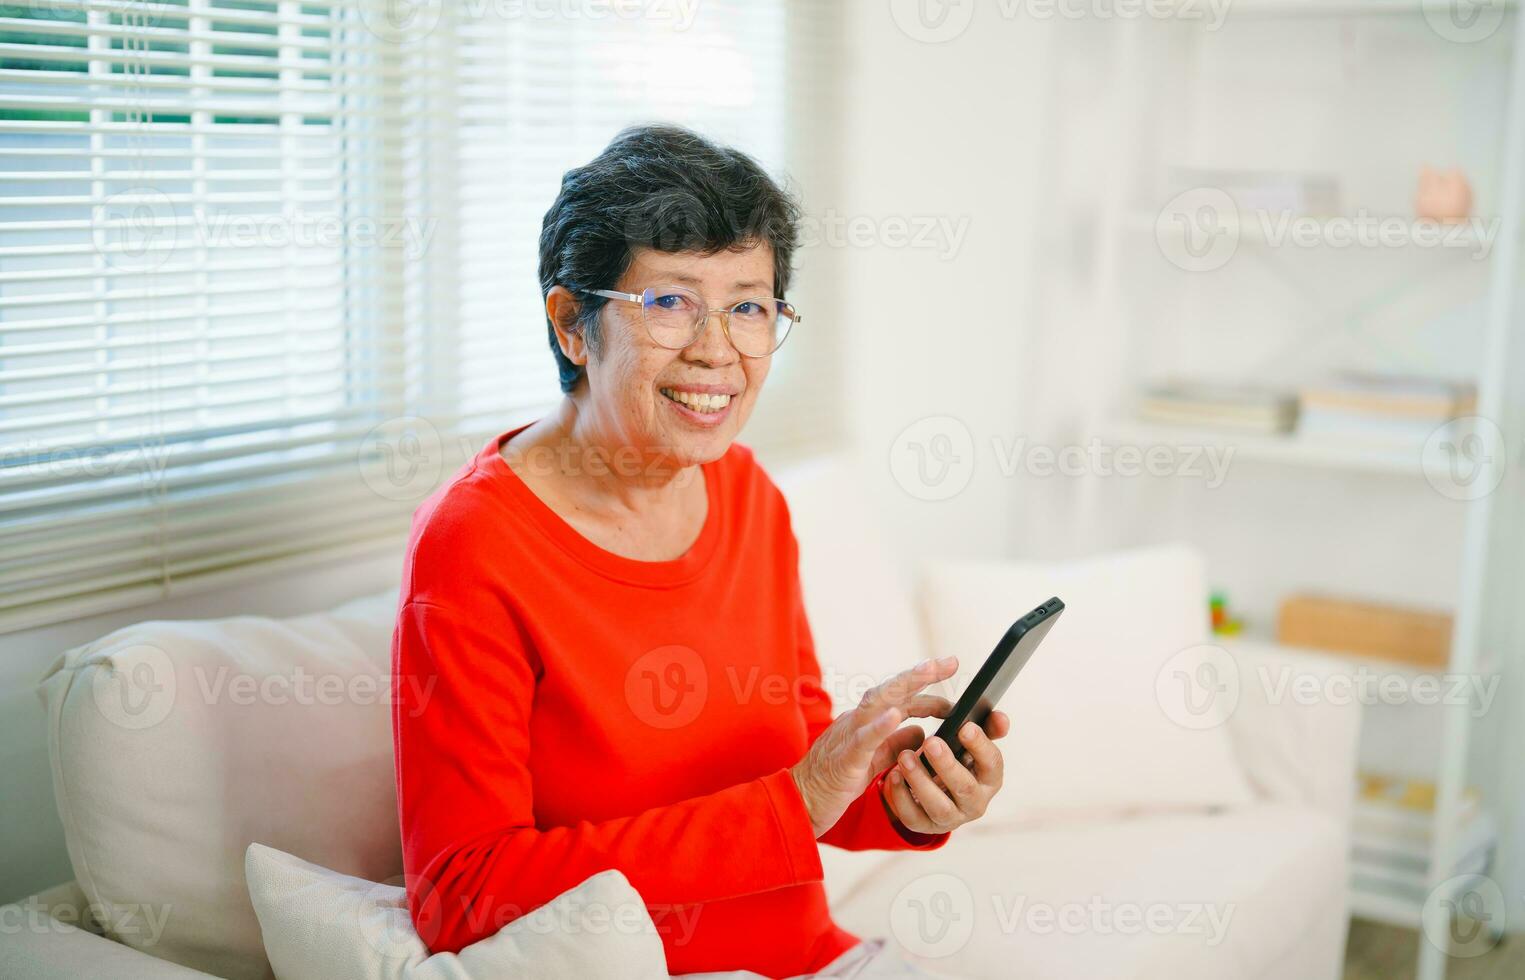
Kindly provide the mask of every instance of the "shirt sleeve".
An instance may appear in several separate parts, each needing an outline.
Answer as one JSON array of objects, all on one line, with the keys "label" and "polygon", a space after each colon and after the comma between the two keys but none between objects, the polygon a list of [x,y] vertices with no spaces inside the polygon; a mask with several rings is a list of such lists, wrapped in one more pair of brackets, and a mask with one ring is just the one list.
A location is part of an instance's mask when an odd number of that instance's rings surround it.
[{"label": "shirt sleeve", "polygon": [[405,879],[411,920],[432,952],[457,951],[548,902],[596,872],[614,867],[622,871],[647,904],[700,904],[824,879],[819,851],[805,806],[787,768],[715,792],[613,819],[538,830],[534,820],[528,725],[540,664],[514,616],[493,602],[477,613],[410,598],[401,605],[393,635],[393,724]]},{"label": "shirt sleeve", "polygon": [[[936,850],[946,843],[950,834],[925,834],[905,828],[894,815],[884,796],[884,778],[889,768],[876,774],[863,794],[852,803],[833,827],[819,838],[820,842],[848,850]],[[795,642],[798,655],[800,678],[797,686],[807,725],[807,745],[811,745],[834,720],[831,699],[822,682],[821,672],[805,610],[798,568],[798,546],[791,530],[790,538],[794,555],[792,597]]]}]

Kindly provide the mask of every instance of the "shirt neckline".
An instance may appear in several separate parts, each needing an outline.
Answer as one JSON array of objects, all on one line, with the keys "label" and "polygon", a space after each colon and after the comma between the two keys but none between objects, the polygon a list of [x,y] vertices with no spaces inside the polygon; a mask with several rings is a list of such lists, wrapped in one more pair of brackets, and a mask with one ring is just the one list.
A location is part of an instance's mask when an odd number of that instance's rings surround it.
[{"label": "shirt neckline", "polygon": [[675,559],[656,561],[634,559],[608,551],[585,537],[535,494],[500,454],[502,444],[533,423],[526,423],[492,437],[477,454],[475,462],[478,469],[504,487],[547,537],[576,559],[603,575],[629,584],[657,587],[678,585],[693,580],[708,566],[720,540],[724,517],[718,460],[701,463],[708,503],[706,518],[698,536],[685,553]]}]

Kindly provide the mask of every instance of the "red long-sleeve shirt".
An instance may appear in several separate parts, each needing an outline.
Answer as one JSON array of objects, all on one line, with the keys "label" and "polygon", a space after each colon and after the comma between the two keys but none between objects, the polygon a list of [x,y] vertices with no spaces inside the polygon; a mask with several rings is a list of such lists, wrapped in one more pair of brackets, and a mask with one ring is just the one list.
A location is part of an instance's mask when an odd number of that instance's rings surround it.
[{"label": "red long-sleeve shirt", "polygon": [[[583,537],[534,494],[497,453],[515,429],[496,436],[415,511],[393,640],[394,739],[404,863],[413,924],[432,951],[458,951],[604,868],[619,868],[639,891],[662,936],[670,973],[747,969],[777,978],[815,971],[858,942],[829,917],[818,848],[804,805],[788,771],[832,719],[798,585],[797,548],[784,498],[742,444],[702,467],[710,509],[697,542],[677,560],[646,562],[612,554]],[[948,835],[920,835],[898,825],[880,797],[882,772],[821,841],[848,849],[935,849]]]}]

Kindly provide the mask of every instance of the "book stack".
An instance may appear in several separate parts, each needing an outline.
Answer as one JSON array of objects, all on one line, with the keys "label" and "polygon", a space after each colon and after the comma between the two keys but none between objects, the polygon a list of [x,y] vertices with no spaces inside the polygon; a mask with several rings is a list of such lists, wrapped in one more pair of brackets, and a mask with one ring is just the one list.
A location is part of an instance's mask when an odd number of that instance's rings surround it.
[{"label": "book stack", "polygon": [[[1361,773],[1352,821],[1352,880],[1359,888],[1422,904],[1427,895],[1426,878],[1434,825],[1435,789],[1433,782]],[[1452,845],[1455,860],[1443,877],[1486,872],[1496,845],[1496,827],[1490,814],[1483,809],[1476,788],[1464,792]]]},{"label": "book stack", "polygon": [[1304,388],[1299,394],[1300,406],[1298,428],[1302,434],[1423,443],[1433,432],[1451,420],[1475,412],[1476,392],[1471,384],[1405,376],[1350,373],[1329,382]]},{"label": "book stack", "polygon": [[1297,399],[1292,393],[1248,386],[1199,382],[1174,381],[1148,388],[1139,400],[1136,411],[1138,417],[1146,421],[1265,433],[1283,433],[1291,430],[1296,420]]}]

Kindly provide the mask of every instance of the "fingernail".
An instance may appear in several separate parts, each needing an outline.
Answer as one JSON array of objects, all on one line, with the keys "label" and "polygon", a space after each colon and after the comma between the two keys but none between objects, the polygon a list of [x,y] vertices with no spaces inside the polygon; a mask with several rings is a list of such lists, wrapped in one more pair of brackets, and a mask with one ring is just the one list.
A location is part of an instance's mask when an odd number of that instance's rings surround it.
[{"label": "fingernail", "polygon": [[932,662],[930,659],[923,659],[915,665],[914,670],[921,671],[926,669],[931,666]]},{"label": "fingernail", "polygon": [[943,666],[952,666],[956,661],[956,656],[952,655],[939,658],[939,664]]},{"label": "fingernail", "polygon": [[968,738],[973,738],[978,729],[977,727],[973,722],[968,722],[961,728],[961,737]]}]

